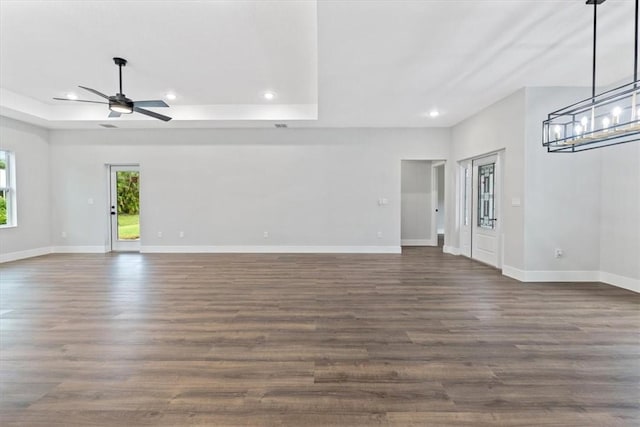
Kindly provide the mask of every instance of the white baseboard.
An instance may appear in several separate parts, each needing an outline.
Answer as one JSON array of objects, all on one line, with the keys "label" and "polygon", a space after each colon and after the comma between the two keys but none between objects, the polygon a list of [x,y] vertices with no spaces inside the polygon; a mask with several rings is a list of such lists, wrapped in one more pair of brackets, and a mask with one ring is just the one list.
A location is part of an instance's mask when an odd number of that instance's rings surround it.
[{"label": "white baseboard", "polygon": [[502,274],[522,282],[601,282],[636,292],[640,293],[640,280],[614,274],[601,271],[527,271],[505,265],[502,269]]},{"label": "white baseboard", "polygon": [[43,248],[38,248],[21,251],[0,254],[0,263],[10,262],[23,259],[45,255],[49,254],[53,251],[51,247],[41,247]]},{"label": "white baseboard", "polygon": [[401,253],[401,248],[397,246],[141,246],[140,252],[143,253],[332,253],[377,254],[397,254]]},{"label": "white baseboard", "polygon": [[523,270],[512,267],[507,265],[503,265],[502,270],[502,274],[505,276],[512,278],[521,282],[526,282],[526,272]]},{"label": "white baseboard", "polygon": [[523,270],[510,266],[504,265],[502,268],[503,275],[513,278],[522,282],[597,282],[600,278],[600,271],[541,271]]},{"label": "white baseboard", "polygon": [[598,282],[600,277],[600,271],[526,271],[526,277],[528,282]]},{"label": "white baseboard", "polygon": [[443,247],[443,252],[449,254],[456,255],[460,255],[460,249],[456,247],[445,245]]},{"label": "white baseboard", "polygon": [[601,271],[600,274],[600,281],[605,283],[629,290],[640,294],[640,280]]},{"label": "white baseboard", "polygon": [[401,246],[437,246],[437,243],[435,239],[402,239],[401,242]]},{"label": "white baseboard", "polygon": [[56,246],[52,248],[52,253],[107,253],[105,246]]}]

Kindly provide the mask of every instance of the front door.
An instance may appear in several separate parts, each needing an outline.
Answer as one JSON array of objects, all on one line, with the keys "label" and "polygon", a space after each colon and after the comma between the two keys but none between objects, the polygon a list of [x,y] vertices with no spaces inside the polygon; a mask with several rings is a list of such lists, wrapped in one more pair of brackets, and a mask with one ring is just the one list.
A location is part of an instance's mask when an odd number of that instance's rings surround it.
[{"label": "front door", "polygon": [[472,258],[495,267],[500,267],[500,225],[499,221],[500,193],[500,159],[498,155],[493,155],[473,160],[473,181],[472,186],[473,190],[472,231]]},{"label": "front door", "polygon": [[140,251],[140,229],[139,212],[140,214],[139,191],[140,175],[138,166],[110,166],[110,209],[111,239],[111,251]]}]

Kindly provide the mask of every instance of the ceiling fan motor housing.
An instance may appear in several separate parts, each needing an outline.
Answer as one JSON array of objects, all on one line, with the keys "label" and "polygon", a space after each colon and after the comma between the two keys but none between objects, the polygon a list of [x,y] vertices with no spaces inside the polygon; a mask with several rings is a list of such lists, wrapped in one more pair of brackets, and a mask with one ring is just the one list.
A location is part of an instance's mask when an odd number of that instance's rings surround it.
[{"label": "ceiling fan motor housing", "polygon": [[109,97],[109,109],[112,111],[123,114],[129,114],[133,112],[134,107],[134,103],[131,99],[127,98],[124,94],[119,93],[114,96]]}]

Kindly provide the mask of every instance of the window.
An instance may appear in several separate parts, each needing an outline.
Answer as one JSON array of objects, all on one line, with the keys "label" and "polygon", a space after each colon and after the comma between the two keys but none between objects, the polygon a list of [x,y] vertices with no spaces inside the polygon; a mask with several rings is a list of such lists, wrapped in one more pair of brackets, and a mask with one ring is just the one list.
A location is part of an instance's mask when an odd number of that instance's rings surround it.
[{"label": "window", "polygon": [[495,176],[494,172],[495,168],[495,163],[492,163],[479,166],[478,171],[478,221],[477,225],[481,228],[490,229],[495,229],[495,222],[494,213],[495,207],[494,194]]},{"label": "window", "polygon": [[15,176],[13,168],[13,153],[4,150],[0,150],[0,227],[7,226],[11,226],[16,224],[15,215]]}]

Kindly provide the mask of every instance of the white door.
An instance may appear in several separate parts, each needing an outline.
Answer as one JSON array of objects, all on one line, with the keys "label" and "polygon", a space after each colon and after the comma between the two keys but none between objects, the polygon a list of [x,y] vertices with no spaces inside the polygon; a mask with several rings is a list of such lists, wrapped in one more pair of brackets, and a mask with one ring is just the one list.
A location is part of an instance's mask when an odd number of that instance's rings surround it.
[{"label": "white door", "polygon": [[463,161],[459,165],[460,201],[460,241],[461,239],[460,253],[465,256],[471,257],[472,253],[471,243],[472,241],[472,222],[473,218],[472,211],[472,169],[473,169],[471,161]]},{"label": "white door", "polygon": [[111,229],[111,251],[140,251],[139,194],[139,184],[140,178],[139,167],[137,166],[110,166],[110,210],[109,210]]},{"label": "white door", "polygon": [[495,267],[500,267],[500,226],[499,217],[501,176],[500,159],[498,155],[493,155],[473,160],[473,181],[472,186],[473,190],[472,227],[472,258]]}]

